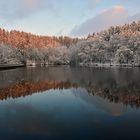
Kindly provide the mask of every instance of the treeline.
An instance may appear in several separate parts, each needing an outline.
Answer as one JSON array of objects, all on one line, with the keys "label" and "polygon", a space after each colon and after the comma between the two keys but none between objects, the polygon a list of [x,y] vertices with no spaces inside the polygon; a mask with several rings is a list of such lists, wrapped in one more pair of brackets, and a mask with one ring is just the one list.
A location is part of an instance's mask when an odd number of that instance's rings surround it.
[{"label": "treeline", "polygon": [[7,32],[4,30],[0,30],[0,63],[25,63],[29,60],[43,64],[52,65],[57,64],[61,65],[62,64],[69,64],[85,66],[89,66],[101,64],[106,64],[113,65],[120,64],[140,66],[140,20],[138,23],[134,22],[130,24],[126,24],[123,26],[119,26],[111,27],[107,30],[103,31],[99,33],[94,33],[90,35],[85,39],[72,38],[68,37],[55,37],[39,36],[33,35],[29,33],[15,31]]},{"label": "treeline", "polygon": [[73,61],[79,63],[77,64],[86,65],[92,65],[97,63],[97,64],[101,63],[102,64],[128,64],[133,64],[139,66],[140,64],[140,20],[138,23],[134,22],[130,24],[126,24],[123,26],[119,26],[111,27],[107,30],[103,31],[99,33],[93,33],[93,35],[89,35],[87,39],[83,41],[78,42],[77,45],[78,49],[76,53],[77,53],[76,57],[73,58]]},{"label": "treeline", "polygon": [[14,30],[10,31],[10,32],[0,28],[0,43],[3,43],[14,47],[21,48],[40,48],[45,47],[43,48],[53,47],[66,46],[68,47],[73,44],[77,43],[78,39],[79,38],[71,38],[67,36],[62,36],[58,37],[54,36],[50,37],[51,36],[43,36],[35,35],[30,33],[22,32]]},{"label": "treeline", "polygon": [[[42,62],[47,65],[50,57],[50,62],[52,62],[52,60],[55,56],[55,54],[59,56],[59,52],[62,53],[61,50],[63,49],[55,49],[58,48],[63,48],[64,53],[65,53],[66,50],[65,49],[70,47],[70,46],[75,44],[77,43],[79,39],[77,38],[72,38],[65,36],[56,37],[56,36],[51,37],[47,36],[40,36],[34,35],[30,33],[16,31],[14,30],[9,32],[4,30],[5,29],[0,29],[0,64],[21,64],[26,63],[27,60]],[[53,52],[50,51],[54,51],[54,55],[49,55]],[[65,62],[65,59],[63,63],[68,63],[68,61]]]}]

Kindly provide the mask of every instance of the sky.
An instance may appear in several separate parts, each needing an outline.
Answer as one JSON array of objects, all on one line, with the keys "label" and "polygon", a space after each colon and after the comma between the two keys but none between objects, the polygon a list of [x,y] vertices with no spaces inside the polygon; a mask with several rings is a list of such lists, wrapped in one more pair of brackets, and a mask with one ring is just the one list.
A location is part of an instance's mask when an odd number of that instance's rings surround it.
[{"label": "sky", "polygon": [[0,28],[3,28],[7,30],[18,30],[40,35],[50,35],[48,36],[56,35],[54,36],[66,35],[74,37],[87,36],[89,33],[98,32],[108,28],[113,25],[120,25],[131,22],[135,20],[136,21],[140,20],[140,10],[139,6],[140,4],[140,0],[0,0]]}]

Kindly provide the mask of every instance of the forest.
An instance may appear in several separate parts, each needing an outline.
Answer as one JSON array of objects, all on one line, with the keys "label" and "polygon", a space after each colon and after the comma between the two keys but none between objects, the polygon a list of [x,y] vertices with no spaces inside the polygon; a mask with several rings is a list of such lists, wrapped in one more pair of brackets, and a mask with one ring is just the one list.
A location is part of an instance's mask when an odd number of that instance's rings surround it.
[{"label": "forest", "polygon": [[14,30],[9,32],[2,29],[0,29],[0,64],[29,64],[26,62],[33,62],[37,64],[46,65],[64,65],[87,66],[93,66],[102,64],[103,65],[125,65],[140,66],[140,21],[134,22],[130,24],[126,24],[122,26],[113,26],[106,30],[96,33],[90,34],[85,38],[73,38],[65,36],[55,37],[56,36],[51,37],[47,36],[40,36],[34,35],[30,33],[16,31]]}]

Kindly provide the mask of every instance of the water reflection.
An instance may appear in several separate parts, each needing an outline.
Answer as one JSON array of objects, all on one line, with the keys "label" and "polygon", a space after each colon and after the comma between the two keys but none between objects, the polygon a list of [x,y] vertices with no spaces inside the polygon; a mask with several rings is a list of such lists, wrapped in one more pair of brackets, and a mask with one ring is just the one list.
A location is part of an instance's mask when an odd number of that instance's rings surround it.
[{"label": "water reflection", "polygon": [[37,93],[45,91],[52,89],[69,89],[73,87],[73,88],[77,88],[78,86],[78,85],[70,83],[71,82],[67,82],[51,81],[45,81],[33,82],[29,81],[31,82],[27,82],[21,81],[23,82],[17,83],[16,85],[8,86],[10,87],[0,89],[0,100],[5,100],[9,98],[13,98],[14,100],[14,98],[23,97]]},{"label": "water reflection", "polygon": [[89,95],[94,96],[98,96],[108,100],[108,101],[116,103],[122,103],[125,105],[131,105],[131,107],[134,107],[139,108],[140,106],[140,84],[139,73],[140,75],[139,69],[110,69],[98,68],[92,69],[86,68],[82,69],[78,68],[60,67],[61,68],[54,67],[50,67],[52,68],[38,68],[20,69],[8,71],[1,71],[0,74],[0,84],[1,82],[0,89],[0,99],[2,100],[10,98],[14,98],[26,96],[31,95],[35,93],[44,91],[52,89],[67,89],[76,88],[80,87],[86,89]]},{"label": "water reflection", "polygon": [[140,69],[124,69],[92,68],[94,69],[86,68],[53,67],[47,68],[22,68],[14,70],[0,71],[0,134],[2,140],[11,139],[28,139],[32,140],[49,139],[49,140],[56,139],[93,139],[97,140],[104,139],[109,140],[128,139],[140,139],[139,131],[140,129],[140,81],[139,77],[140,73]]}]

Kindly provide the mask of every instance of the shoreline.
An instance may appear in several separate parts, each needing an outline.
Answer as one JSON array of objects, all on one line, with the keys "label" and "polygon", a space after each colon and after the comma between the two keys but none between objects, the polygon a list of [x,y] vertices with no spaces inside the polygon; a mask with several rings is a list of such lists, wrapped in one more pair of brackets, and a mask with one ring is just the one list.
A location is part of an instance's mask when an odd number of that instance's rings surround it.
[{"label": "shoreline", "polygon": [[[76,66],[73,66],[76,67],[82,67],[80,68],[85,67],[93,68],[96,67],[101,67],[105,68],[103,67],[110,68],[137,68],[135,67],[140,68],[140,65],[136,64],[115,64],[103,63],[105,64],[99,63],[87,64],[83,64],[81,63]],[[15,68],[26,67],[44,67],[59,66],[68,66],[73,67],[72,65],[69,64],[65,65],[51,65],[53,64],[49,65],[40,65],[42,64],[38,65],[40,64],[36,65],[31,65],[17,64],[0,64],[0,70],[17,69]]]},{"label": "shoreline", "polygon": [[0,64],[0,70],[3,70],[14,69],[22,67],[26,67],[25,66],[24,64],[18,64],[20,65],[16,64]]},{"label": "shoreline", "polygon": [[105,64],[101,63],[97,63],[87,64],[82,64],[82,63],[78,65],[81,67],[120,67],[120,68],[124,67],[129,68],[140,67],[140,65],[138,64],[115,64],[103,63]]}]

